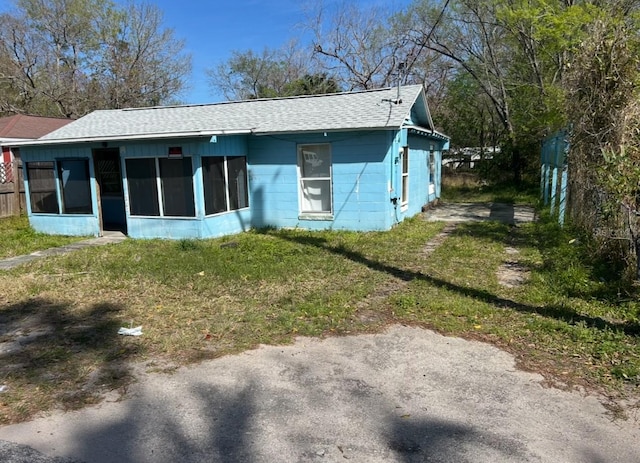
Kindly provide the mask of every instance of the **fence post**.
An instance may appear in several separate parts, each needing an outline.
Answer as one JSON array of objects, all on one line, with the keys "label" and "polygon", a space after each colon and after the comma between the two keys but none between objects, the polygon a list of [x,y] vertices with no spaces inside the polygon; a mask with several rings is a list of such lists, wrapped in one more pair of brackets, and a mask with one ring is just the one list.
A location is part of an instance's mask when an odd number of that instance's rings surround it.
[{"label": "fence post", "polygon": [[20,185],[18,167],[18,163],[15,159],[11,164],[13,181],[14,185],[13,204],[13,215],[21,215],[20,200]]}]

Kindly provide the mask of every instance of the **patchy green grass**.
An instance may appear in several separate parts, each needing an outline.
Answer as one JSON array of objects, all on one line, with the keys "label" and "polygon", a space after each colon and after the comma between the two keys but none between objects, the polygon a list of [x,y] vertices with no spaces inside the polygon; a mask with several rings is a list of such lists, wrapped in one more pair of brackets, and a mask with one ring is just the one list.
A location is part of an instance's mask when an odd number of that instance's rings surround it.
[{"label": "patchy green grass", "polygon": [[534,206],[538,204],[539,200],[539,186],[536,184],[530,184],[526,183],[518,187],[511,183],[485,184],[479,181],[473,182],[469,180],[469,174],[463,177],[464,181],[460,181],[458,177],[453,176],[448,179],[443,176],[442,196],[442,200],[446,202],[466,202],[470,203],[493,202],[511,204],[530,205]]},{"label": "patchy green grass", "polygon": [[[0,275],[0,342],[3,348],[0,383],[9,387],[0,397],[0,423],[20,421],[53,407],[76,407],[99,400],[107,390],[124,390],[132,379],[131,364],[143,365],[149,370],[167,370],[183,364],[249,349],[259,344],[289,343],[298,335],[318,336],[370,332],[396,322],[427,326],[444,333],[492,342],[514,353],[521,366],[541,372],[554,384],[580,385],[612,394],[636,394],[640,383],[640,308],[635,290],[602,273],[602,265],[590,261],[589,245],[547,221],[515,228],[493,222],[462,224],[429,257],[423,254],[424,245],[444,228],[442,223],[427,223],[418,218],[402,223],[389,232],[370,233],[263,230],[215,240],[149,241],[128,240],[119,244],[80,250],[71,254],[41,260]],[[514,289],[501,286],[495,272],[507,258],[506,245],[518,249],[517,260],[531,272],[528,282]],[[140,326],[144,329],[141,337],[117,336],[119,326]]]},{"label": "patchy green grass", "polygon": [[[590,244],[574,236],[570,229],[561,229],[550,220],[514,228],[494,223],[472,223],[461,225],[422,267],[421,271],[403,293],[392,296],[397,317],[426,325],[444,333],[492,342],[514,353],[523,367],[544,373],[552,384],[579,385],[616,394],[637,391],[640,386],[640,306],[638,289],[624,284],[613,274],[604,275],[602,263],[591,260]],[[518,260],[531,274],[529,281],[516,289],[498,285],[496,273],[499,266],[506,260],[505,245],[519,249]]]},{"label": "patchy green grass", "polygon": [[19,255],[28,254],[35,251],[60,246],[78,241],[83,237],[75,237],[46,235],[41,233],[37,233],[30,227],[26,216],[12,216],[14,217],[0,218],[0,235],[2,238],[0,241],[0,258],[5,258]]}]

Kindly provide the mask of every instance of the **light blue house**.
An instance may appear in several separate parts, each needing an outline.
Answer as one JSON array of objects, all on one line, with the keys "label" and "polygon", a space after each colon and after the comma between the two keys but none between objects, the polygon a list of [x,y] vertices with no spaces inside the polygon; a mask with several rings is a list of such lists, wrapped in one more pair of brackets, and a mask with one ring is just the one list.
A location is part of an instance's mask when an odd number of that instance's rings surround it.
[{"label": "light blue house", "polygon": [[388,229],[404,219],[418,214],[424,206],[440,197],[441,152],[448,148],[449,139],[434,129],[423,88],[419,85],[391,89],[213,104],[96,111],[35,141],[21,143],[29,219],[34,229],[48,234],[99,235],[106,229],[121,229],[134,238],[205,238],[232,234],[264,226],[367,231]]}]

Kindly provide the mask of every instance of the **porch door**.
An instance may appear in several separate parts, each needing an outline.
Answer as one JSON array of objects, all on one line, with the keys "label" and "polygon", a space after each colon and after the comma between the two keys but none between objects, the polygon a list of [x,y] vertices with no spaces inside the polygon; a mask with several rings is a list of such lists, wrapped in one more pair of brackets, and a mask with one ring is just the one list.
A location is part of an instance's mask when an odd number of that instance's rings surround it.
[{"label": "porch door", "polygon": [[99,202],[102,230],[116,230],[126,233],[126,218],[124,197],[123,190],[123,182],[121,172],[121,165],[119,148],[102,148],[93,150],[93,155],[95,175],[99,190]]}]

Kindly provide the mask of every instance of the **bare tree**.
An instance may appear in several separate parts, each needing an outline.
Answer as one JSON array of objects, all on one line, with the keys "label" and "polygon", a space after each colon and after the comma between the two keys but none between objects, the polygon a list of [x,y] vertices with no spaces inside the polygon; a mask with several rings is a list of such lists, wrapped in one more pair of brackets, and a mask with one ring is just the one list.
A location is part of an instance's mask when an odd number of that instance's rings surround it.
[{"label": "bare tree", "polygon": [[157,7],[147,4],[137,5],[132,3],[120,14],[119,27],[112,31],[105,44],[105,55],[102,61],[106,101],[107,106],[115,108],[138,106],[158,105],[177,95],[185,87],[185,78],[191,71],[191,56],[182,53],[184,42],[175,39],[172,29],[162,29],[163,14]]},{"label": "bare tree", "polygon": [[4,69],[3,84],[8,86],[10,91],[0,96],[0,107],[9,110],[68,117],[79,117],[94,109],[103,108],[157,104],[177,94],[185,86],[185,77],[190,73],[190,58],[182,52],[183,44],[174,38],[173,31],[161,28],[161,12],[154,6],[130,4],[125,10],[108,0],[18,0],[18,13],[14,15],[4,14],[0,19],[0,55],[9,61]]},{"label": "bare tree", "polygon": [[230,58],[214,67],[207,70],[210,86],[214,89],[221,91],[227,99],[232,100],[262,98],[308,94],[329,93],[340,91],[340,87],[333,75],[322,71],[312,57],[309,49],[299,46],[298,41],[292,40],[284,47],[280,49],[265,48],[259,53],[252,50],[244,51],[233,51]]},{"label": "bare tree", "polygon": [[391,33],[385,25],[391,13],[377,7],[364,9],[352,4],[344,3],[331,13],[320,7],[310,25],[314,35],[314,51],[327,71],[335,73],[342,84],[349,89],[368,89],[388,86],[393,83],[398,63],[401,62],[399,51],[403,46]]}]

